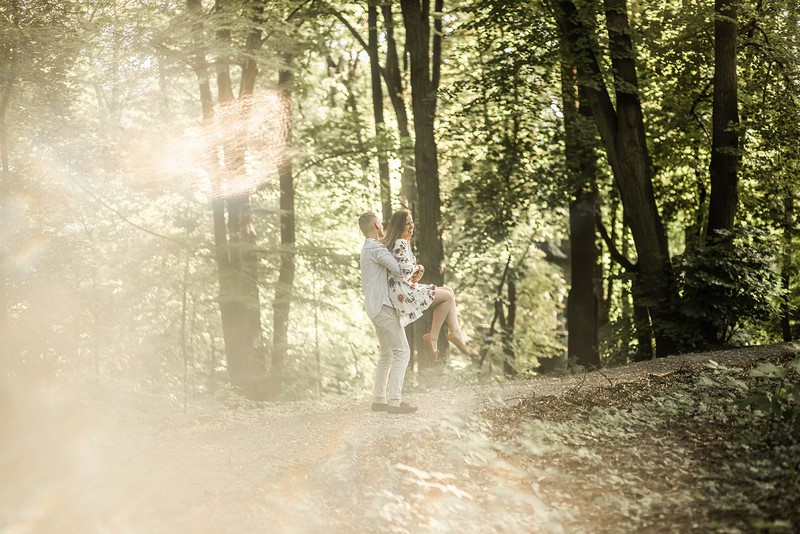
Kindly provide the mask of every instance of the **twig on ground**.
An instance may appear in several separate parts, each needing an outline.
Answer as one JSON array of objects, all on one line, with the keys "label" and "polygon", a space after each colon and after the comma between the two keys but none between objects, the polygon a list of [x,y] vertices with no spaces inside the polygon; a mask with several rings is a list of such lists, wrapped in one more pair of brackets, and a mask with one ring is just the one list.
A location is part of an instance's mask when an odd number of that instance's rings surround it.
[{"label": "twig on ground", "polygon": [[605,373],[599,368],[592,364],[589,364],[592,369],[596,371],[602,375],[609,383],[612,389],[615,385]]},{"label": "twig on ground", "polygon": [[567,393],[572,394],[572,393],[576,394],[579,392],[586,380],[586,374],[583,374],[581,382],[577,385],[569,390]]}]

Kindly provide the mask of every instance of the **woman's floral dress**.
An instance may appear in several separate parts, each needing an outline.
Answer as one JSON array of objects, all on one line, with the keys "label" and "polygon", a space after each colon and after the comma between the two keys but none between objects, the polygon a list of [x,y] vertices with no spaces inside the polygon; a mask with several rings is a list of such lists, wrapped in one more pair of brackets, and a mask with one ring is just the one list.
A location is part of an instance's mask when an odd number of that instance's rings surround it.
[{"label": "woman's floral dress", "polygon": [[410,282],[416,266],[416,259],[406,239],[397,239],[391,252],[397,260],[404,278],[396,278],[389,275],[389,295],[395,309],[398,314],[401,325],[405,326],[421,317],[423,312],[433,303],[436,288],[435,284],[421,284]]}]

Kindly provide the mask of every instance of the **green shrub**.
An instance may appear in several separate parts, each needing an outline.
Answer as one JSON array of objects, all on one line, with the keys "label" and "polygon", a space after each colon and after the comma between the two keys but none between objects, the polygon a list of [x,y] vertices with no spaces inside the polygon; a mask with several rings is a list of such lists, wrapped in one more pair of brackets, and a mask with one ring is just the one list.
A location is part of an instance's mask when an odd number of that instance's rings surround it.
[{"label": "green shrub", "polygon": [[684,335],[690,345],[696,345],[702,340],[714,344],[727,344],[745,324],[759,324],[771,318],[778,310],[780,294],[779,280],[774,268],[777,255],[777,246],[768,234],[758,228],[744,227],[729,231],[722,231],[704,247],[688,251],[675,259],[683,299],[682,314],[685,319]]}]

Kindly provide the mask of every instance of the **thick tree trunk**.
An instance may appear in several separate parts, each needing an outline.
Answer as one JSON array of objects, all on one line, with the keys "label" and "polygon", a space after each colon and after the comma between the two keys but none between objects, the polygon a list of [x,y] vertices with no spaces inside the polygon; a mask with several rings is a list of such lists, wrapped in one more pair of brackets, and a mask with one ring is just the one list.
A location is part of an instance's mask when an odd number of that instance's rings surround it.
[{"label": "thick tree trunk", "polygon": [[629,222],[638,256],[638,275],[641,291],[639,299],[647,304],[649,317],[653,322],[657,354],[662,357],[678,350],[673,328],[677,299],[677,293],[674,283],[666,232],[657,209],[651,180],[652,172],[645,137],[643,117],[639,98],[636,65],[627,14],[627,0],[604,0],[612,68],[615,83],[616,110],[605,84],[600,84],[602,76],[597,55],[592,46],[596,40],[592,31],[582,21],[584,17],[570,0],[557,0],[554,4],[560,29],[566,39],[579,74],[579,86],[586,92],[624,208],[625,217]]},{"label": "thick tree trunk", "polygon": [[715,0],[715,62],[712,123],[712,150],[710,168],[711,188],[707,234],[708,239],[713,240],[717,231],[733,229],[738,199],[737,187],[738,181],[738,89],[737,66],[737,8],[738,0]]},{"label": "thick tree trunk", "polygon": [[[278,167],[280,190],[280,217],[281,239],[280,268],[274,303],[274,326],[272,358],[272,372],[274,383],[274,394],[279,395],[282,390],[283,373],[288,350],[288,329],[293,285],[295,274],[295,246],[296,238],[294,197],[295,191],[293,170],[289,147],[291,146],[291,92],[292,72],[287,69],[279,72],[279,84],[286,108],[286,151]],[[291,66],[292,58],[288,57],[286,62],[286,66]]]},{"label": "thick tree trunk", "polygon": [[383,145],[385,137],[385,128],[381,74],[378,58],[378,13],[376,4],[370,3],[368,7],[368,52],[370,60],[371,87],[376,137],[378,141],[377,150],[378,158],[380,193],[382,212],[382,220],[388,222],[392,212],[390,177],[388,159]]},{"label": "thick tree trunk", "polygon": [[253,228],[249,194],[214,201],[215,237],[221,238],[225,222],[225,208],[227,212],[227,240],[215,241],[220,287],[220,305],[228,369],[232,385],[241,388],[248,397],[259,397],[260,384],[264,381],[263,359],[258,350],[261,340],[258,258],[254,250],[255,233]]},{"label": "thick tree trunk", "polygon": [[[260,304],[258,285],[259,276],[258,261],[254,248],[255,236],[249,194],[245,193],[228,198],[218,197],[212,201],[214,228],[215,252],[220,290],[219,301],[228,372],[231,384],[251,398],[260,397],[264,374],[263,358],[259,352],[261,337]],[[192,63],[198,81],[204,124],[213,121],[213,102],[208,73],[210,66],[206,59],[203,45],[199,41],[204,33],[200,0],[187,0],[188,11],[194,19],[193,30],[198,39]],[[235,176],[244,169],[244,153],[238,139],[230,138],[222,141],[223,161],[222,175]],[[220,105],[230,105],[234,98],[228,63],[222,58],[218,58],[215,65]],[[252,94],[255,72],[244,73],[240,92],[245,98]],[[217,39],[228,40],[228,31],[221,31],[217,33]]]},{"label": "thick tree trunk", "polygon": [[[437,149],[434,128],[441,53],[441,32],[434,31],[433,46],[430,37],[431,32],[429,6],[427,0],[421,3],[417,0],[402,0],[401,3],[411,66],[412,109],[414,116],[416,179],[419,202],[415,217],[417,224],[416,240],[419,260],[426,268],[424,282],[442,285],[444,277],[444,256],[440,230],[441,207]],[[447,346],[446,329],[443,328],[438,344],[440,353],[444,355]],[[419,336],[429,328],[430,317],[430,312],[420,320]],[[432,363],[431,355],[426,353],[426,358],[419,357],[420,366],[425,367]],[[436,11],[441,11],[443,0],[436,0]],[[436,21],[435,26],[442,24]]]},{"label": "thick tree trunk", "polygon": [[[718,231],[728,231],[733,229],[736,209],[738,202],[737,182],[738,154],[738,84],[736,60],[737,32],[736,16],[738,0],[715,0],[715,61],[712,124],[712,148],[710,168],[711,185],[706,242],[712,242],[719,238]],[[719,344],[726,336],[710,321],[706,320],[701,323],[701,330],[706,341],[711,344]]]},{"label": "thick tree trunk", "polygon": [[386,32],[385,37],[387,42],[386,59],[386,80],[389,97],[393,107],[397,121],[400,140],[400,157],[403,165],[401,179],[400,204],[416,213],[418,197],[415,174],[415,168],[413,144],[410,133],[407,111],[404,96],[404,88],[399,63],[396,41],[394,37],[394,24],[391,3],[387,2],[381,6]]},{"label": "thick tree trunk", "polygon": [[565,155],[568,181],[573,192],[573,200],[570,205],[570,288],[567,308],[568,358],[586,367],[600,365],[598,334],[599,320],[598,315],[599,307],[594,279],[599,268],[599,251],[595,243],[596,237],[595,228],[596,196],[593,192],[598,171],[594,148],[596,137],[596,129],[591,121],[591,111],[577,84],[576,73],[569,60],[569,47],[562,37],[562,56],[561,77],[562,95],[565,129]]},{"label": "thick tree trunk", "polygon": [[571,285],[568,297],[567,315],[568,341],[568,358],[573,358],[581,365],[599,367],[600,363],[598,340],[598,304],[594,287],[594,277],[597,269],[598,251],[595,241],[595,194],[590,192],[581,192],[570,205],[570,263]]}]

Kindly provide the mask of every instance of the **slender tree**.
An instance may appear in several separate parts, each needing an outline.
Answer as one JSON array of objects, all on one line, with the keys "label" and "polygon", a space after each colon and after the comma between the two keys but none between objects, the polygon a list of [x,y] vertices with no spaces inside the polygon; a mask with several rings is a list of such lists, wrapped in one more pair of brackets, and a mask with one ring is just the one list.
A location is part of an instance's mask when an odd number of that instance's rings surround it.
[{"label": "slender tree", "polygon": [[[367,53],[369,58],[372,104],[373,114],[377,144],[377,154],[379,177],[379,187],[383,220],[387,222],[392,212],[390,176],[388,157],[384,146],[386,129],[384,117],[383,88],[381,80],[386,77],[386,71],[380,67],[378,41],[378,8],[374,2],[370,1],[367,6],[368,22],[368,38],[366,42],[359,33],[340,11],[333,9],[333,13],[348,29],[353,36]],[[351,90],[350,95],[354,100],[355,95]],[[356,112],[356,106],[352,103],[353,111]]]},{"label": "slender tree", "polygon": [[416,213],[418,199],[415,170],[413,143],[411,139],[403,79],[401,74],[394,29],[395,25],[391,2],[387,2],[380,5],[385,28],[386,50],[386,59],[385,76],[388,95],[394,110],[400,139],[400,156],[402,164],[401,187],[399,192],[401,205],[411,209]]},{"label": "slender tree", "polygon": [[287,131],[286,148],[278,166],[280,189],[280,239],[281,245],[279,274],[273,306],[274,324],[272,359],[273,388],[272,395],[277,396],[282,390],[285,362],[289,345],[288,338],[288,330],[296,263],[295,187],[292,160],[288,149],[291,145],[291,84],[293,77],[291,68],[293,60],[291,55],[284,56],[285,66],[279,73],[279,84],[281,96],[287,109],[283,126]]},{"label": "slender tree", "polygon": [[383,218],[386,222],[392,214],[392,208],[389,165],[384,146],[385,128],[382,85],[381,80],[381,72],[378,55],[378,7],[371,1],[368,6],[368,48],[370,61],[371,89],[376,136],[378,140],[377,146],[381,202]]},{"label": "slender tree", "polygon": [[17,71],[18,65],[19,48],[22,44],[17,42],[20,25],[18,0],[10,0],[7,13],[4,13],[3,28],[6,35],[0,42],[0,174],[0,179],[4,185],[9,179],[10,172],[7,121],[7,115],[12,94],[18,75]]}]

